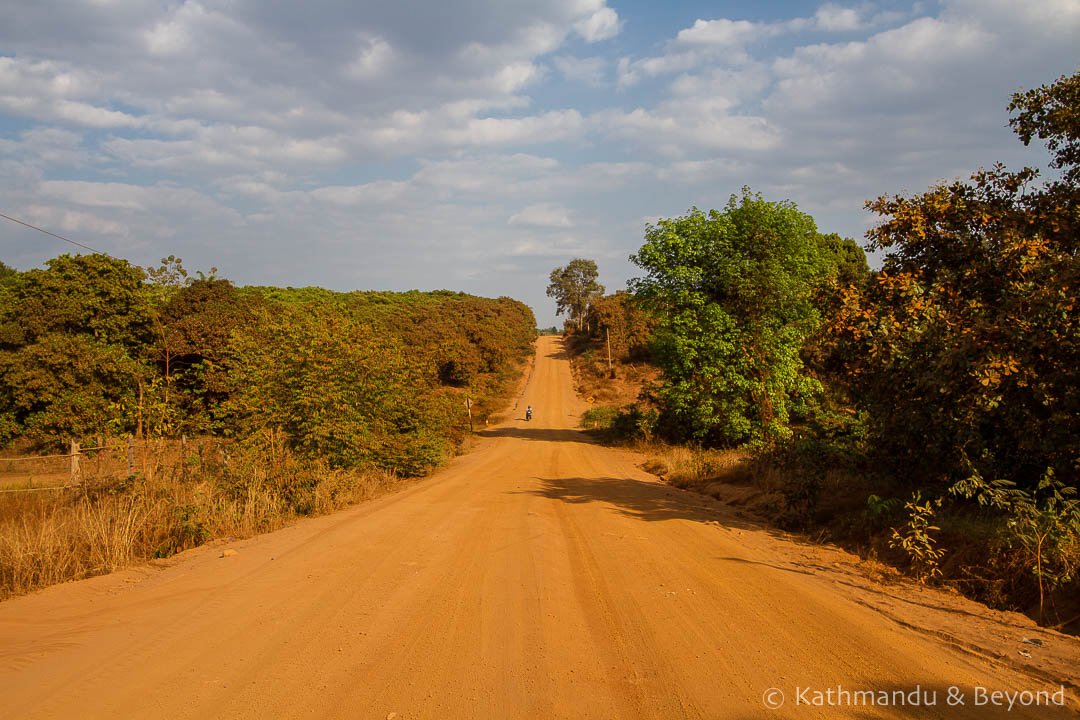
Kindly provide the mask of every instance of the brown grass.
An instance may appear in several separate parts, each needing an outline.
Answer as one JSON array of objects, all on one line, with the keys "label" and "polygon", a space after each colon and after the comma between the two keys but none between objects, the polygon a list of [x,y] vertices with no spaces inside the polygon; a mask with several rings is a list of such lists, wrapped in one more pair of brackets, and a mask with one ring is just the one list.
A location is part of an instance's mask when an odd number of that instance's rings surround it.
[{"label": "brown grass", "polygon": [[322,514],[382,494],[399,483],[394,474],[381,471],[353,472],[333,470],[317,463],[301,462],[277,447],[230,448],[227,468],[219,448],[190,452],[181,465],[177,443],[160,443],[146,452],[134,477],[126,477],[126,457],[84,459],[82,483],[64,490],[0,493],[0,599],[57,583],[104,573],[156,557],[165,557],[219,537],[243,537],[277,529],[301,516]]}]

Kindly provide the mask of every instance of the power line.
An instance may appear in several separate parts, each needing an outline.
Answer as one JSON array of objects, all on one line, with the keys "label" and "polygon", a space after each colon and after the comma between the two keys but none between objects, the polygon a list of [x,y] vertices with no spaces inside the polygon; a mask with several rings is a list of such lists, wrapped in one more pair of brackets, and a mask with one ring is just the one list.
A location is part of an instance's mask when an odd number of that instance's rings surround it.
[{"label": "power line", "polygon": [[49,231],[22,221],[4,214],[0,212],[0,217],[51,236],[71,244],[90,251],[96,254],[100,254],[110,258],[112,257],[107,253],[97,250],[82,243],[74,241]]}]

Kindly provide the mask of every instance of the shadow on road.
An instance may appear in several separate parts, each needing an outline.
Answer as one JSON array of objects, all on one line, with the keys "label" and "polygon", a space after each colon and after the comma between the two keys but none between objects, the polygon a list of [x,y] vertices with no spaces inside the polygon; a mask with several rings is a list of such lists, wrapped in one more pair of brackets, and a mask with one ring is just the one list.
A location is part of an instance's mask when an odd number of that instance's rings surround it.
[{"label": "shadow on road", "polygon": [[571,356],[564,346],[563,349],[557,350],[549,353],[544,356],[550,359],[563,360],[570,360]]},{"label": "shadow on road", "polygon": [[772,533],[773,529],[764,524],[738,515],[710,498],[678,490],[662,484],[627,478],[604,477],[598,478],[535,478],[543,484],[538,490],[517,491],[574,504],[601,502],[611,505],[615,511],[627,516],[647,521],[658,521],[681,519],[713,524],[731,528],[764,530]]},{"label": "shadow on road", "polygon": [[570,429],[559,429],[505,427],[480,431],[476,434],[487,437],[502,438],[515,438],[535,441],[558,442],[570,442],[590,444],[595,444],[588,435],[581,431]]}]

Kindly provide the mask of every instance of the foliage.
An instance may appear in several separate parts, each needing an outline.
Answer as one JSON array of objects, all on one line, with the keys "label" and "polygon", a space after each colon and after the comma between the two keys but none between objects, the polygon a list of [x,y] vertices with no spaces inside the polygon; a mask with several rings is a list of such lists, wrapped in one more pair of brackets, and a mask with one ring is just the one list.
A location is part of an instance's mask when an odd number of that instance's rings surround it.
[{"label": "foliage", "polygon": [[262,306],[257,297],[241,295],[226,279],[199,279],[188,281],[159,308],[155,316],[155,341],[149,350],[165,383],[169,402],[176,407],[182,419],[182,429],[192,432],[201,432],[214,428],[216,409],[229,399],[230,385],[224,367],[232,335],[250,330],[255,321],[255,310]]},{"label": "foliage", "polygon": [[116,343],[129,348],[145,342],[149,335],[149,308],[141,270],[125,261],[101,255],[64,255],[47,261],[45,270],[36,269],[20,273],[7,299],[7,306],[0,310],[0,346],[10,347],[34,343],[43,334],[57,332],[72,335],[88,335],[103,343]]},{"label": "foliage", "polygon": [[[970,181],[940,185],[912,198],[883,196],[868,205],[886,219],[868,234],[874,247],[890,250],[882,271],[866,290],[849,287],[831,329],[845,347],[853,393],[872,418],[875,440],[885,458],[928,471],[909,475],[911,483],[930,480],[929,470],[954,479],[964,471],[965,458],[974,458],[980,473],[1009,477],[1029,489],[1047,466],[1074,487],[1080,470],[1080,257],[1078,253],[1078,191],[1068,149],[1079,131],[1076,111],[1057,110],[1045,99],[1059,96],[1059,87],[1054,86],[1014,97],[1012,108],[1024,110],[1014,122],[1024,139],[1039,134],[1059,150],[1056,161],[1071,181],[1030,188],[1037,173],[1029,168],[1012,174],[1000,166],[975,174]],[[1075,92],[1076,77],[1064,81]]]},{"label": "foliage", "polygon": [[943,501],[939,498],[935,501],[926,500],[922,502],[921,492],[917,491],[907,503],[903,506],[909,515],[903,533],[893,527],[890,547],[902,549],[907,555],[915,572],[917,580],[921,583],[941,575],[939,564],[945,553],[944,549],[936,547],[936,540],[931,534],[941,529],[937,526],[931,524],[935,506],[940,508]]},{"label": "foliage", "polygon": [[1080,568],[1080,501],[1076,497],[1076,488],[1064,485],[1056,478],[1052,468],[1047,468],[1033,491],[1017,488],[1013,482],[1003,479],[987,482],[974,467],[969,466],[970,476],[955,483],[951,489],[952,493],[968,498],[975,497],[980,504],[1005,512],[1012,543],[1021,548],[1038,582],[1040,622],[1043,616],[1046,590],[1052,590],[1075,579]]},{"label": "foliage", "polygon": [[546,291],[547,295],[556,299],[558,316],[566,312],[579,331],[582,329],[582,322],[590,303],[604,293],[604,287],[597,282],[598,272],[596,261],[580,258],[571,260],[566,266],[553,269],[550,275],[550,283]]},{"label": "foliage", "polygon": [[1064,182],[1074,185],[1080,180],[1080,72],[1071,76],[1062,76],[1056,82],[1022,93],[1015,94],[1008,108],[1009,112],[1020,111],[1018,115],[1010,119],[1010,123],[1024,144],[1028,145],[1033,137],[1046,141],[1047,147],[1053,154],[1051,166],[1064,171]]},{"label": "foliage", "polygon": [[167,258],[161,258],[161,266],[144,268],[144,272],[151,289],[157,305],[163,305],[180,289],[191,283],[194,279],[189,277],[187,272],[182,265],[182,259],[170,254]]},{"label": "foliage", "polygon": [[868,526],[873,530],[880,528],[884,523],[896,510],[900,504],[900,498],[883,498],[875,494],[870,494],[867,498],[865,516]]},{"label": "foliage", "polygon": [[741,197],[732,196],[724,212],[692,210],[684,217],[664,220],[647,228],[645,245],[630,259],[647,273],[646,277],[630,281],[633,292],[662,318],[653,350],[667,380],[660,393],[666,429],[675,436],[715,444],[751,443],[766,446],[788,436],[789,406],[792,398],[817,392],[819,383],[803,374],[799,350],[820,319],[812,300],[812,290],[828,271],[829,258],[818,241],[813,220],[790,202],[769,203],[745,188]]},{"label": "foliage", "polygon": [[807,340],[801,354],[808,368],[820,378],[827,377],[833,384],[842,383],[845,363],[849,360],[844,353],[845,348],[830,331],[829,319],[834,318],[842,308],[846,293],[863,291],[871,280],[872,276],[864,250],[852,238],[843,238],[835,233],[818,235],[817,239],[823,253],[829,258],[826,263],[828,270],[826,279],[814,288],[814,303],[824,321]]},{"label": "foliage", "polygon": [[150,340],[151,309],[144,291],[142,271],[126,262],[101,255],[79,256],[62,255],[49,261],[46,269],[21,272],[0,296],[0,397],[4,402],[6,431],[36,438],[66,437],[128,426],[139,421],[139,389],[152,370],[139,358],[139,349]]},{"label": "foliage", "polygon": [[294,441],[295,448],[304,455],[327,458],[334,466],[394,468],[407,475],[416,475],[445,459],[453,409],[445,396],[426,394],[419,360],[401,344],[329,311],[312,312],[290,307],[283,312],[262,316],[253,332],[236,335],[227,362],[229,378],[234,387],[225,410],[235,431],[247,436],[278,428]]},{"label": "foliage", "polygon": [[585,325],[593,339],[602,342],[609,341],[613,358],[623,360],[647,359],[650,354],[650,346],[657,321],[631,294],[625,291],[618,291],[613,294],[595,298],[591,303],[586,314]]},{"label": "foliage", "polygon": [[237,288],[212,272],[190,277],[178,257],[162,258],[162,266],[145,271],[102,255],[55,258],[46,269],[17,274],[11,284],[0,288],[0,441],[23,437],[55,442],[88,435],[133,433],[139,436],[209,433],[232,437],[279,431],[292,451],[337,468],[377,467],[417,475],[451,455],[464,430],[466,396],[474,401],[474,415],[483,420],[493,399],[509,385],[522,359],[532,351],[536,320],[526,306],[508,298],[490,300],[457,293],[336,293],[316,288]]},{"label": "foliage", "polygon": [[651,442],[655,436],[659,417],[658,411],[653,408],[643,408],[640,404],[635,403],[618,409],[610,420],[609,430],[612,437],[624,441],[638,441]]},{"label": "foliage", "polygon": [[3,383],[6,406],[24,435],[37,438],[55,437],[70,438],[125,429],[134,416],[139,379],[148,373],[148,369],[128,354],[123,346],[102,342],[86,334],[69,335],[53,332],[38,336],[35,342],[9,351],[0,352],[0,377]]},{"label": "foliage", "polygon": [[19,274],[17,270],[0,261],[0,287],[13,283]]},{"label": "foliage", "polygon": [[611,428],[619,414],[618,408],[610,406],[592,407],[582,415],[580,426],[587,429],[602,429],[607,430]]},{"label": "foliage", "polygon": [[841,287],[854,286],[862,287],[870,280],[871,272],[864,251],[854,239],[841,237],[836,232],[817,236],[817,241],[821,248],[822,252],[830,257],[827,263],[828,273],[833,285]]}]

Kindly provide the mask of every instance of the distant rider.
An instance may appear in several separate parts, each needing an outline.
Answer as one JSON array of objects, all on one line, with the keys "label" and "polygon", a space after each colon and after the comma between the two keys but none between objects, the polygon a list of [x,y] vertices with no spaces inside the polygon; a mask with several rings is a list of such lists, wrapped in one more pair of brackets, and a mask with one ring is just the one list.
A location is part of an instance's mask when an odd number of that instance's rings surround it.
[{"label": "distant rider", "polygon": [[526,420],[531,420],[533,412],[531,405],[529,405],[526,410]]}]

